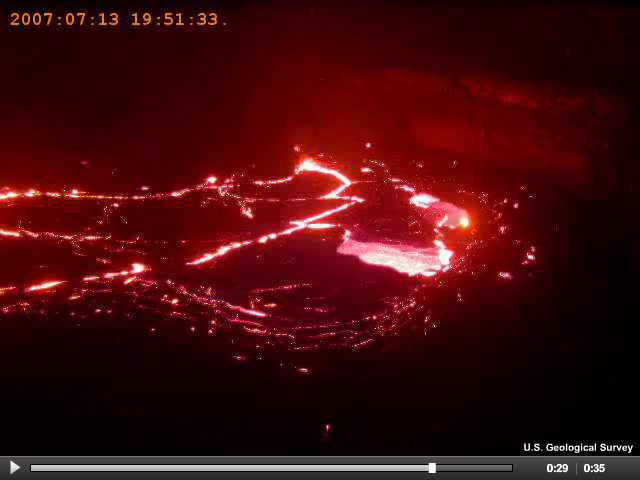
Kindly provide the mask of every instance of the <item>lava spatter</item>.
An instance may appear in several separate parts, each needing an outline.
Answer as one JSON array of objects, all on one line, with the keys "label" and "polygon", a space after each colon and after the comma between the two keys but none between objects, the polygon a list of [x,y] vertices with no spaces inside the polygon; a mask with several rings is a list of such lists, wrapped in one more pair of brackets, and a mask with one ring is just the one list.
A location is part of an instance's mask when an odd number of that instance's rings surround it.
[{"label": "lava spatter", "polygon": [[220,179],[214,175],[193,186],[156,194],[145,186],[135,194],[89,193],[75,187],[64,191],[0,189],[0,253],[6,266],[0,286],[0,304],[5,314],[62,312],[86,320],[105,312],[130,318],[141,316],[185,322],[192,330],[202,324],[211,335],[221,328],[240,329],[244,335],[263,343],[282,344],[295,349],[317,348],[324,345],[362,346],[400,326],[418,306],[418,293],[437,275],[462,262],[464,250],[448,246],[449,236],[460,230],[463,243],[471,220],[466,211],[390,174],[382,162],[369,162],[356,168],[340,168],[323,157],[302,157],[289,177],[246,180],[243,175]]}]

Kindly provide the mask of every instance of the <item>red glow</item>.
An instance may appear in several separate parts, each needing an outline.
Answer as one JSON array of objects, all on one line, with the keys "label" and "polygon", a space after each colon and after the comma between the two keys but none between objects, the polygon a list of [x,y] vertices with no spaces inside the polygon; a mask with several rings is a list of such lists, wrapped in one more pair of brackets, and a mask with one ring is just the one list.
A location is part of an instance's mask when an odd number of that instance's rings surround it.
[{"label": "red glow", "polygon": [[[327,250],[338,255],[331,262],[340,262],[340,256],[355,256],[363,263],[392,270],[408,277],[425,280],[451,268],[455,253],[445,243],[447,230],[471,225],[465,210],[418,190],[398,177],[382,180],[384,187],[398,190],[398,198],[424,218],[425,233],[432,238],[413,242],[388,239],[386,234],[367,241],[359,240],[349,227],[359,223],[358,208],[372,201],[366,191],[375,182],[372,167],[363,166],[348,173],[309,156],[302,158],[292,174],[284,177],[252,180],[251,185],[261,192],[274,190],[295,191],[295,195],[268,196],[242,194],[243,184],[233,176],[223,180],[211,175],[200,184],[163,193],[152,193],[150,187],[143,185],[136,194],[89,193],[77,188],[61,191],[1,190],[0,201],[10,206],[20,202],[36,202],[39,198],[59,202],[91,201],[100,205],[104,215],[96,224],[75,232],[23,229],[22,224],[0,228],[0,238],[49,240],[71,247],[73,254],[89,258],[106,265],[123,265],[121,257],[140,259],[123,268],[109,267],[107,271],[89,270],[86,275],[68,274],[57,280],[26,286],[9,285],[0,289],[0,296],[13,299],[16,292],[36,292],[54,290],[61,284],[68,284],[72,291],[64,297],[77,305],[97,292],[108,293],[118,288],[132,295],[136,304],[139,296],[161,296],[161,302],[169,305],[171,318],[195,320],[190,311],[196,308],[210,319],[212,314],[250,334],[290,340],[301,334],[308,334],[317,341],[341,338],[355,348],[367,345],[372,339],[357,335],[350,319],[338,324],[333,316],[335,308],[324,303],[298,306],[302,317],[290,317],[290,297],[306,303],[305,289],[317,288],[312,282],[290,282],[275,286],[261,285],[250,290],[246,302],[231,303],[205,284],[198,286],[178,283],[171,278],[162,278],[163,266],[145,251],[150,242],[142,235],[128,240],[115,240],[107,230],[105,219],[116,217],[126,223],[126,211],[129,204],[155,201],[180,202],[198,192],[208,199],[221,198],[225,202],[236,202],[238,213],[252,226],[231,240],[197,253],[202,244],[194,242],[196,254],[192,258],[179,257],[174,266],[205,266],[216,269],[218,258],[229,256],[254,261],[256,249],[268,244],[286,245],[276,240],[289,238],[306,241],[303,232],[334,246]],[[367,316],[361,320],[377,325],[376,333],[394,328],[403,314],[416,306],[414,301],[403,299],[377,314]],[[297,205],[296,214],[287,216],[278,222],[263,222],[261,204]],[[323,192],[311,194],[299,190],[310,179],[317,185],[327,185]],[[114,311],[108,302],[90,310],[95,314],[104,315]],[[368,164],[386,173],[386,165],[371,159]],[[214,336],[219,325],[211,324],[203,330]],[[18,298],[9,308],[22,308]],[[308,373],[307,367],[299,367],[298,373]],[[318,266],[325,262],[325,258],[317,257]],[[178,244],[192,245],[187,238]],[[158,333],[154,326],[148,333]],[[342,280],[336,276],[336,286]]]}]

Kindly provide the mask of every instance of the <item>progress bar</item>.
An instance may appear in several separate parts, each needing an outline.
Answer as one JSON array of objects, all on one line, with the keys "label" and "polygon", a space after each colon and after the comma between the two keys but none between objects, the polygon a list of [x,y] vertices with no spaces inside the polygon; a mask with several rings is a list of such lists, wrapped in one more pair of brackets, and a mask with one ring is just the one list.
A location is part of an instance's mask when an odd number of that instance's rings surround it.
[{"label": "progress bar", "polygon": [[429,473],[444,472],[513,472],[513,464],[492,464],[460,465],[428,463],[428,464],[273,464],[192,464],[188,465],[166,464],[37,464],[31,464],[31,472],[85,473],[92,472],[232,472],[389,472],[425,472]]}]

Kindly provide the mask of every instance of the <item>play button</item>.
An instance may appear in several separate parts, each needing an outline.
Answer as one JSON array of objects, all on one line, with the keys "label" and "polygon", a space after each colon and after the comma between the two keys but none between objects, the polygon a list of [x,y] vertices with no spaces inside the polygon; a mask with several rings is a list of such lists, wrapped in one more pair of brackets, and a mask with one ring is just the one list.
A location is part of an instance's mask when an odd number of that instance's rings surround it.
[{"label": "play button", "polygon": [[12,461],[10,461],[10,474],[12,474],[14,473],[21,468],[21,467]]}]

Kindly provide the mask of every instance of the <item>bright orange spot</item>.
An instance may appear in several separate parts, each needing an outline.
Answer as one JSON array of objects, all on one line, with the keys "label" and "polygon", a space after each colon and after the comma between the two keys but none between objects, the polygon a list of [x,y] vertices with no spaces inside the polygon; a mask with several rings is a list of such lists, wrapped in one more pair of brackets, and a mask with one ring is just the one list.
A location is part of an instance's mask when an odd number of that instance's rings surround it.
[{"label": "bright orange spot", "polygon": [[25,290],[28,292],[31,292],[51,289],[61,284],[66,283],[63,281],[50,281],[52,282],[47,282],[29,287]]}]

